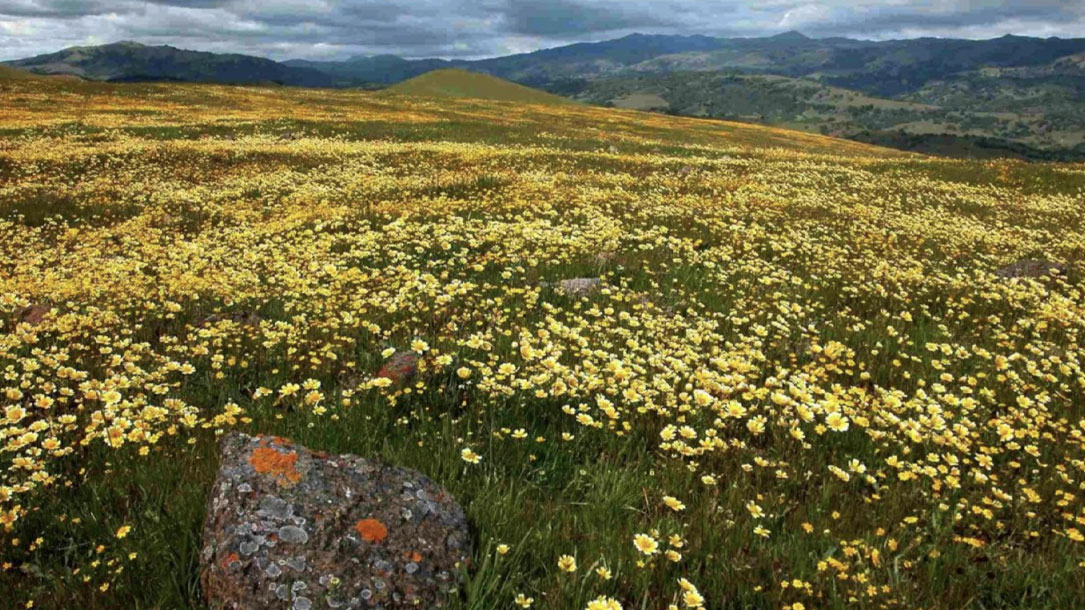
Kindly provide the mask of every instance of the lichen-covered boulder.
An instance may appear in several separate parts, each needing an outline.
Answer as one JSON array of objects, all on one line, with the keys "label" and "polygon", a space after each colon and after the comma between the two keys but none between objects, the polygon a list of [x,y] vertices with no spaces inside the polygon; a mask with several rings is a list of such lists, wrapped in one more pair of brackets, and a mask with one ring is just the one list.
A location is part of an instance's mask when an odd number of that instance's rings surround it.
[{"label": "lichen-covered boulder", "polygon": [[201,558],[201,582],[208,605],[217,610],[355,608],[442,608],[472,554],[466,514],[448,493],[419,472],[349,455],[330,455],[305,449],[282,438],[230,434],[221,440],[221,464],[210,498],[204,530]]},{"label": "lichen-covered boulder", "polygon": [[1068,269],[1067,265],[1057,262],[1041,260],[1022,260],[1002,268],[996,271],[997,276],[1003,278],[1032,278],[1047,277],[1053,274],[1065,274]]}]

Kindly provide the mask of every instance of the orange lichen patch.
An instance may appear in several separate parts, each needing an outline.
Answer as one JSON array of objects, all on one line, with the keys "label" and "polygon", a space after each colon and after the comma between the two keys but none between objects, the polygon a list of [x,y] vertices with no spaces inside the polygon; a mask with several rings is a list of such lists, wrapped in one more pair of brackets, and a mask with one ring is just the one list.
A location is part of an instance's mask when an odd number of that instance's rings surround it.
[{"label": "orange lichen patch", "polygon": [[380,543],[387,537],[388,531],[386,527],[383,523],[376,519],[369,518],[358,521],[353,528],[361,535],[363,540],[373,543]]},{"label": "orange lichen patch", "polygon": [[408,553],[408,558],[412,561],[416,563],[421,562],[423,558],[421,554],[416,551],[411,551],[413,552]]},{"label": "orange lichen patch", "polygon": [[221,566],[224,571],[229,569],[230,565],[240,560],[239,556],[236,552],[229,555],[222,561]]},{"label": "orange lichen patch", "polygon": [[413,352],[402,352],[396,354],[381,367],[377,374],[377,378],[386,378],[391,380],[395,384],[405,383],[414,377],[418,370],[418,358]]},{"label": "orange lichen patch", "polygon": [[259,447],[253,451],[249,458],[249,462],[257,473],[264,474],[274,477],[279,484],[283,486],[293,485],[299,481],[301,477],[295,466],[298,458],[297,452],[282,452],[270,447]]}]

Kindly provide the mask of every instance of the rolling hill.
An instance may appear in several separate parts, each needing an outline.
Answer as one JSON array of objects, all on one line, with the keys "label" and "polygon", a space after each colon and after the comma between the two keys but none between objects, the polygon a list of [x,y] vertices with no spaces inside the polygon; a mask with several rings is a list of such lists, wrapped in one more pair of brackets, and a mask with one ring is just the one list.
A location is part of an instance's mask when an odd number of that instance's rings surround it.
[{"label": "rolling hill", "polygon": [[628,75],[557,83],[551,90],[590,103],[684,115],[753,122],[899,146],[907,139],[907,150],[924,150],[925,142],[938,143],[927,151],[943,155],[956,149],[948,144],[959,138],[959,153],[971,157],[978,147],[1017,156],[1044,158],[1079,159],[1085,143],[1085,91],[1068,78],[1029,79],[971,73],[940,81],[933,81],[917,92],[895,98],[880,98],[812,79],[724,70]]},{"label": "rolling hill", "polygon": [[39,74],[54,75],[61,74],[72,75],[91,80],[118,82],[159,81],[208,82],[234,84],[280,84],[313,87],[324,87],[334,85],[334,79],[322,72],[306,68],[289,66],[264,58],[235,54],[219,54],[178,49],[170,46],[148,46],[133,42],[120,42],[101,46],[70,48],[54,53],[21,60],[6,62],[7,66]]},{"label": "rolling hill", "polygon": [[30,72],[11,67],[0,65],[0,80],[19,80],[32,79],[38,76]]},{"label": "rolling hill", "polygon": [[454,68],[447,68],[430,72],[389,87],[386,92],[392,94],[431,97],[475,98],[493,101],[504,101],[531,104],[571,104],[570,99],[488,75]]},{"label": "rolling hill", "polygon": [[[486,74],[580,101],[686,115],[747,121],[899,146],[921,150],[931,141],[929,152],[973,155],[978,146],[1029,157],[1078,159],[1085,150],[1085,39],[1036,38],[1009,36],[988,40],[927,39],[871,41],[836,38],[813,39],[795,31],[764,38],[729,38],[635,34],[612,40],[577,44],[482,60],[411,59],[390,55],[354,57],[344,61],[275,61],[240,55],[220,55],[130,43],[75,48],[6,64],[41,74],[69,74],[96,81],[180,81],[256,84],[276,83],[301,86],[383,88],[438,70],[460,70],[407,85],[407,91],[422,87],[424,95],[490,95],[493,83],[469,82],[466,72]],[[539,91],[514,93],[506,84],[498,87],[509,100],[538,99]]]}]

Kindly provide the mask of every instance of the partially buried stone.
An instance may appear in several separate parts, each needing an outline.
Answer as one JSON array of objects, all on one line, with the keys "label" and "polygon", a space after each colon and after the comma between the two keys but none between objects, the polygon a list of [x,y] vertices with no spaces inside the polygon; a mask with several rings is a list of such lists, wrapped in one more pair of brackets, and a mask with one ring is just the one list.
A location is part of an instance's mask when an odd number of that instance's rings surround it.
[{"label": "partially buried stone", "polygon": [[1069,268],[1066,264],[1057,262],[1041,260],[1022,260],[1002,268],[996,271],[997,276],[1003,278],[1032,278],[1047,277],[1053,274],[1065,274]]},{"label": "partially buried stone", "polygon": [[312,607],[377,608],[438,608],[444,606],[458,580],[450,575],[463,574],[472,552],[465,512],[446,491],[418,472],[350,455],[317,454],[281,438],[230,434],[221,441],[221,463],[209,502],[201,556],[201,581],[208,604],[215,610],[242,610],[270,608],[305,610]]},{"label": "partially buried stone", "polygon": [[588,296],[599,290],[601,286],[601,279],[597,278],[574,278],[563,280],[557,283],[557,288],[561,291],[571,296],[579,297]]},{"label": "partially buried stone", "polygon": [[418,371],[417,355],[413,352],[408,351],[395,353],[382,367],[377,373],[377,377],[390,379],[394,385],[403,385],[412,381]]},{"label": "partially buried stone", "polygon": [[23,309],[18,312],[18,321],[34,326],[41,324],[50,312],[49,308],[42,305],[33,305]]},{"label": "partially buried stone", "polygon": [[225,321],[231,321],[240,325],[253,326],[258,326],[262,319],[260,315],[255,312],[249,311],[236,311],[227,313],[218,313],[208,316],[201,321],[205,324],[214,324]]}]

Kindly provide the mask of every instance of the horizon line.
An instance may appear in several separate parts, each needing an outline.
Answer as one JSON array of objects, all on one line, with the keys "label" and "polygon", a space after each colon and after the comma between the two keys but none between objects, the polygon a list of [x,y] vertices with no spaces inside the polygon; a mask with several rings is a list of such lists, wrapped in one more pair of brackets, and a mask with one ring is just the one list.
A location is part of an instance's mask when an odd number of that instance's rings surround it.
[{"label": "horizon line", "polygon": [[293,61],[302,61],[318,63],[347,62],[355,59],[390,56],[412,61],[431,60],[470,62],[528,55],[533,53],[585,44],[599,44],[638,36],[649,37],[662,37],[705,38],[719,40],[753,40],[778,38],[796,34],[810,41],[833,40],[846,40],[858,42],[881,43],[926,40],[944,40],[978,42],[984,42],[1008,38],[1021,38],[1037,40],[1073,40],[1085,38],[1064,38],[1057,36],[1044,37],[1020,35],[1009,33],[1000,36],[984,38],[964,38],[933,36],[923,36],[912,38],[891,38],[883,39],[853,38],[846,36],[810,36],[796,29],[792,29],[775,34],[759,36],[715,36],[703,34],[660,34],[636,32],[613,38],[580,41],[549,47],[541,47],[528,51],[499,55],[464,57],[419,56],[401,55],[393,53],[379,53],[367,55],[354,54],[340,59],[314,59],[292,58],[277,60],[267,56],[234,51],[208,51],[203,49],[182,47],[167,43],[155,44],[133,39],[125,39],[98,44],[72,45],[41,54],[7,59],[0,59],[0,63],[25,60],[75,49],[86,49],[125,44],[131,44],[152,48],[170,48],[182,51],[205,53],[217,55],[238,55],[266,59],[280,64]]}]

